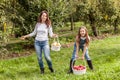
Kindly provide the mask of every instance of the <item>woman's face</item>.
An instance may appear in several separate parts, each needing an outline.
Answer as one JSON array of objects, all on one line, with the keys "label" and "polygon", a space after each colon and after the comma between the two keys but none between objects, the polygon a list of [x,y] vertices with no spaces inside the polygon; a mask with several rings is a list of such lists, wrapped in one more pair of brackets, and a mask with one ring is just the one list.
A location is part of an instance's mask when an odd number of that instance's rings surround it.
[{"label": "woman's face", "polygon": [[80,29],[80,34],[83,38],[84,37],[86,33],[85,29]]},{"label": "woman's face", "polygon": [[47,18],[47,14],[45,13],[44,12],[41,16],[42,23],[43,22],[45,22]]}]

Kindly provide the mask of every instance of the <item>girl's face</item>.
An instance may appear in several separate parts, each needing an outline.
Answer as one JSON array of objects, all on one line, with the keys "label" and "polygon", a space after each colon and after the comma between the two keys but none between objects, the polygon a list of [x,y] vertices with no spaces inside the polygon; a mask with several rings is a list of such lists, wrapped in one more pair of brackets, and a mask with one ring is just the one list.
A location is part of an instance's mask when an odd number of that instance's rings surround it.
[{"label": "girl's face", "polygon": [[83,37],[85,37],[86,32],[84,28],[83,30],[81,27],[80,31],[80,35]]},{"label": "girl's face", "polygon": [[42,23],[43,22],[45,22],[47,18],[47,14],[45,13],[44,12],[41,16]]}]

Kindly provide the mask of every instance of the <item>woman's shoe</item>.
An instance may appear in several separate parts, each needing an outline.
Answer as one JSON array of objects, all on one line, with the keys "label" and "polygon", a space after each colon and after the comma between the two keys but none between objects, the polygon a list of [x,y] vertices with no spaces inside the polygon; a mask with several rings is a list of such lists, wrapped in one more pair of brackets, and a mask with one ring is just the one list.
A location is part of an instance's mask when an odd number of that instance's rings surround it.
[{"label": "woman's shoe", "polygon": [[44,68],[40,68],[41,72],[41,74],[44,74]]},{"label": "woman's shoe", "polygon": [[49,68],[49,69],[53,74],[54,72],[53,68]]}]

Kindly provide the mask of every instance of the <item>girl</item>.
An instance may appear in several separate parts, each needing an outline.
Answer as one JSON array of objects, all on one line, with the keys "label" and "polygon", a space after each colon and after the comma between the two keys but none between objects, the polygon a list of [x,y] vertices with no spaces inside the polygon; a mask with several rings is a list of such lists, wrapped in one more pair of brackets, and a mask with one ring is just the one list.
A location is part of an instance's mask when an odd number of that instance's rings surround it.
[{"label": "girl", "polygon": [[52,65],[52,60],[51,62],[50,53],[49,43],[48,39],[49,41],[48,36],[48,32],[51,38],[52,37],[57,37],[57,35],[55,34],[53,34],[51,24],[51,22],[48,15],[47,11],[43,11],[40,13],[40,17],[39,15],[38,20],[35,27],[33,32],[27,35],[21,37],[21,39],[24,39],[28,37],[32,37],[32,36],[36,35],[35,39],[35,43],[34,44],[37,55],[38,61],[39,67],[40,65],[41,74],[45,73],[44,72],[44,67],[42,59],[42,50],[44,52],[44,56],[47,62],[49,68],[51,72],[54,72]]},{"label": "girl", "polygon": [[73,61],[74,59],[79,57],[78,54],[81,48],[82,52],[82,59],[84,59],[84,56],[87,61],[88,65],[91,70],[93,70],[93,68],[91,60],[88,53],[88,47],[90,39],[90,36],[89,38],[88,33],[86,27],[82,26],[81,28],[80,26],[78,33],[76,37],[76,41],[75,41],[73,53],[72,57],[70,61],[70,68],[68,72],[69,73],[73,73],[72,68],[72,61],[74,66],[75,61],[74,63]]}]

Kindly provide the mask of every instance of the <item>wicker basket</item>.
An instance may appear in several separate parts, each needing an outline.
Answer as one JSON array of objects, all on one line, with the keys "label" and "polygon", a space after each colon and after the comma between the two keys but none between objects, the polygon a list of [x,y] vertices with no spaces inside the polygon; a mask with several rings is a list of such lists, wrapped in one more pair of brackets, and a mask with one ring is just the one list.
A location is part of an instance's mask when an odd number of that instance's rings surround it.
[{"label": "wicker basket", "polygon": [[[73,74],[77,75],[81,75],[86,73],[86,66],[80,65],[78,66],[73,66],[73,62],[72,65]],[[85,65],[86,65],[85,61],[83,60]],[[81,70],[79,67],[81,66]],[[74,63],[74,60],[73,61]],[[76,68],[75,69],[75,67],[76,67]],[[78,69],[77,70],[77,68],[78,68]]]},{"label": "wicker basket", "polygon": [[51,45],[51,50],[54,51],[60,51],[61,45],[60,45],[58,37],[55,39],[54,37],[54,40],[52,44]]}]

